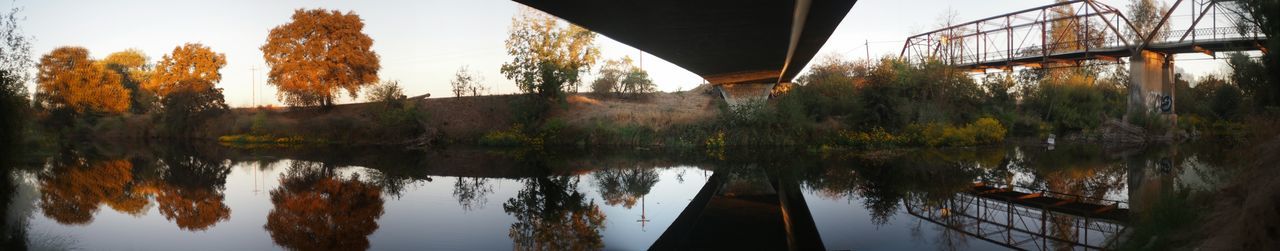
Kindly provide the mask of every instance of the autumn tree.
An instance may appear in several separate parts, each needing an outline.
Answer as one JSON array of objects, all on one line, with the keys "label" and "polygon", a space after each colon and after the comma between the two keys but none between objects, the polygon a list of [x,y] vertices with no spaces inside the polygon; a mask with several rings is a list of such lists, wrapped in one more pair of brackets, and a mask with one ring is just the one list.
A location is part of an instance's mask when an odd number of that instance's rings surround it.
[{"label": "autumn tree", "polygon": [[576,92],[581,84],[580,75],[588,72],[599,56],[599,50],[595,43],[596,34],[584,28],[570,24],[563,28],[553,16],[527,8],[513,18],[506,44],[507,53],[512,57],[512,61],[502,64],[501,71],[505,77],[516,82],[521,92],[534,94],[549,99],[556,99],[566,92]]},{"label": "autumn tree", "polygon": [[352,98],[356,98],[361,87],[377,83],[380,66],[379,57],[372,49],[373,40],[362,31],[364,24],[361,18],[353,12],[344,13],[320,9],[307,10],[299,9],[293,14],[291,22],[275,27],[270,31],[266,44],[260,48],[264,54],[264,59],[271,68],[268,77],[268,83],[277,86],[279,92],[278,97],[288,104],[298,106],[331,106],[341,90],[345,90]]},{"label": "autumn tree", "polygon": [[[148,79],[146,89],[162,97],[166,96],[181,89],[198,90],[206,90],[210,88],[221,80],[220,69],[226,65],[225,54],[217,53],[205,45],[198,43],[188,43],[181,46],[175,47],[171,53],[164,56],[156,66],[154,72]],[[208,84],[197,86],[185,86],[184,84]],[[198,81],[186,81],[188,80],[200,80]]]},{"label": "autumn tree", "polygon": [[149,58],[142,52],[136,49],[129,49],[123,51],[115,52],[109,55],[100,62],[108,69],[121,76],[121,84],[130,91],[131,106],[131,112],[139,114],[147,112],[158,102],[156,95],[143,87],[146,83],[151,66]]},{"label": "autumn tree", "polygon": [[80,47],[60,47],[45,55],[41,59],[38,67],[36,100],[43,107],[49,109],[64,109],[72,111],[77,114],[116,114],[126,112],[130,104],[129,91],[120,84],[121,76],[109,70],[104,66],[89,58],[87,49]]}]

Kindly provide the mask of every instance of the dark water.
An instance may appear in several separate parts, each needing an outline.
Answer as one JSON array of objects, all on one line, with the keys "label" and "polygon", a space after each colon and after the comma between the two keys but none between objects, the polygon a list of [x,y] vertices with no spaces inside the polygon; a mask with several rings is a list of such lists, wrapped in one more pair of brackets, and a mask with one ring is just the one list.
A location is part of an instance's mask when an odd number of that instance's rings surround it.
[{"label": "dark water", "polygon": [[[541,152],[483,149],[454,149],[423,153],[365,149],[313,149],[239,150],[213,146],[154,145],[145,147],[99,147],[61,151],[51,156],[25,156],[12,161],[3,228],[8,246],[38,249],[139,250],[236,250],[325,249],[427,250],[580,249],[643,250],[655,245],[765,249],[785,248],[788,244],[837,250],[910,250],[1089,249],[1106,246],[1127,230],[1129,222],[1163,194],[1179,189],[1214,189],[1226,178],[1222,148],[1186,146],[1120,150],[1091,147],[1005,147],[945,150],[914,150],[892,155],[831,155],[755,150],[729,150],[723,155],[637,151],[594,152],[571,150]],[[975,182],[1084,204],[1110,206],[1105,213],[1074,213],[1015,203],[974,193]]]}]

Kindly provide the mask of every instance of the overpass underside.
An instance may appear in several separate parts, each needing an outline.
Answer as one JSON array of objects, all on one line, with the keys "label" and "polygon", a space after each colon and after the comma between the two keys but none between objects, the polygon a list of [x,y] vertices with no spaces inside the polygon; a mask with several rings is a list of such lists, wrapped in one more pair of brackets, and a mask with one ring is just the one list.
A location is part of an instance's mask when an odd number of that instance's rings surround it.
[{"label": "overpass underside", "polygon": [[[771,88],[774,84],[791,82],[816,54],[853,6],[857,0],[814,1],[810,0],[657,0],[635,1],[561,0],[553,1],[513,0],[519,3],[540,10],[658,57],[699,75],[711,84],[719,86],[761,85],[753,88]],[[753,94],[751,100],[769,97]],[[727,97],[742,93],[725,91]]]}]

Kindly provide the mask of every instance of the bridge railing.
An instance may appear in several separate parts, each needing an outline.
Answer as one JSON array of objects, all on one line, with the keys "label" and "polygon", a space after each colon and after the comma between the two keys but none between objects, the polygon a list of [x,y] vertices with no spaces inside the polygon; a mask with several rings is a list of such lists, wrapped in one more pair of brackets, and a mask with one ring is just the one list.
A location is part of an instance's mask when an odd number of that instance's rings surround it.
[{"label": "bridge railing", "polygon": [[[900,53],[901,58],[916,63],[933,60],[957,66],[977,68],[1010,68],[1014,66],[1043,66],[1047,63],[1075,62],[1100,59],[1109,60],[1130,55],[1141,46],[1157,46],[1175,44],[1195,45],[1199,43],[1229,41],[1244,41],[1265,39],[1256,23],[1245,17],[1237,2],[1228,0],[1192,0],[1181,8],[1167,13],[1168,17],[1164,28],[1146,27],[1155,25],[1149,21],[1136,25],[1121,10],[1093,0],[1075,0],[1046,5],[946,27],[909,37]],[[1148,44],[1147,37],[1152,37]]]}]

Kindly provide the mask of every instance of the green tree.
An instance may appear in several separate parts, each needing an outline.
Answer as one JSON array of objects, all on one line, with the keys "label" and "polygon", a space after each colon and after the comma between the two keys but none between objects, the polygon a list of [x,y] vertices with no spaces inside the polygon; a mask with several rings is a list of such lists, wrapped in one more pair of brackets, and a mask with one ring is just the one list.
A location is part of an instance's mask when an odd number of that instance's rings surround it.
[{"label": "green tree", "polygon": [[652,92],[656,91],[656,87],[645,70],[632,66],[620,83],[621,92],[633,95],[652,93]]},{"label": "green tree", "polygon": [[597,71],[598,77],[591,84],[592,91],[598,94],[615,94],[620,91],[620,80],[625,77],[626,71],[630,68],[631,60],[629,57],[625,57],[619,60],[606,60],[602,66]]},{"label": "green tree", "polygon": [[[31,42],[32,38],[24,35],[18,22],[22,19],[18,16],[20,9],[16,7],[5,13],[0,13],[0,145],[11,146],[16,145],[20,140],[28,112],[28,93],[25,85],[30,78],[28,70],[34,66],[31,54]],[[0,155],[7,154],[0,151]]]},{"label": "green tree", "polygon": [[456,97],[460,97],[466,95],[478,96],[489,90],[481,83],[483,80],[479,75],[469,70],[467,66],[461,66],[455,74],[454,78],[450,83],[452,88],[452,92]]},{"label": "green tree", "polygon": [[[1251,21],[1258,26],[1262,33],[1269,37],[1275,37],[1280,36],[1280,1],[1270,0],[1243,0],[1239,2],[1248,16],[1242,18],[1242,19]],[[1262,106],[1275,106],[1280,105],[1280,56],[1275,53],[1269,53],[1280,50],[1280,40],[1272,39],[1268,39],[1265,46],[1268,52],[1263,54],[1263,64],[1267,70],[1261,73],[1269,79],[1264,83],[1260,84],[1267,87],[1255,89],[1259,91],[1270,92],[1262,94],[1256,94],[1264,97],[1264,100],[1257,100],[1256,104]],[[1245,85],[1237,83],[1241,89],[1245,89]]]},{"label": "green tree", "polygon": [[566,92],[576,92],[581,84],[580,76],[589,70],[599,57],[599,51],[595,43],[596,34],[584,28],[571,24],[566,28],[561,26],[554,17],[531,9],[525,9],[513,19],[506,45],[508,55],[513,56],[512,61],[503,64],[500,71],[509,79],[515,81],[522,92],[535,94],[547,99],[558,99]]},{"label": "green tree", "polygon": [[602,94],[617,93],[622,93],[634,95],[654,92],[656,87],[648,76],[647,72],[632,64],[633,61],[627,56],[617,60],[607,60],[604,64],[598,71],[599,76],[591,85],[594,92]]},{"label": "green tree", "polygon": [[355,12],[344,13],[320,9],[307,10],[297,9],[292,17],[291,22],[275,27],[270,31],[266,44],[261,47],[265,60],[271,69],[268,76],[268,83],[277,86],[280,91],[278,95],[285,103],[296,106],[331,106],[342,90],[346,90],[351,98],[356,98],[361,87],[377,83],[380,66],[380,58],[372,49],[373,39],[363,32],[364,22]]},{"label": "green tree", "polygon": [[229,108],[225,103],[221,88],[213,88],[213,83],[199,79],[187,79],[178,84],[185,86],[198,86],[203,89],[185,88],[175,90],[163,98],[164,110],[160,116],[171,134],[189,136],[206,121],[225,113]]},{"label": "green tree", "polygon": [[1236,84],[1247,98],[1250,99],[1254,107],[1260,108],[1275,105],[1280,101],[1280,87],[1270,76],[1269,69],[1261,62],[1250,57],[1246,54],[1240,53],[1232,53],[1229,57],[1227,64],[1232,70],[1230,77],[1232,82]]},{"label": "green tree", "polygon": [[116,52],[109,55],[101,61],[108,69],[113,71],[121,76],[121,84],[130,91],[131,101],[130,106],[131,112],[138,114],[144,113],[150,111],[158,101],[156,95],[143,87],[148,79],[148,75],[150,74],[151,66],[149,59],[144,53],[136,49],[129,49],[122,51]]},{"label": "green tree", "polygon": [[1216,90],[1213,91],[1213,95],[1209,105],[1215,116],[1220,119],[1230,120],[1239,119],[1242,102],[1242,94],[1239,88],[1233,85],[1225,84],[1217,86]]}]

